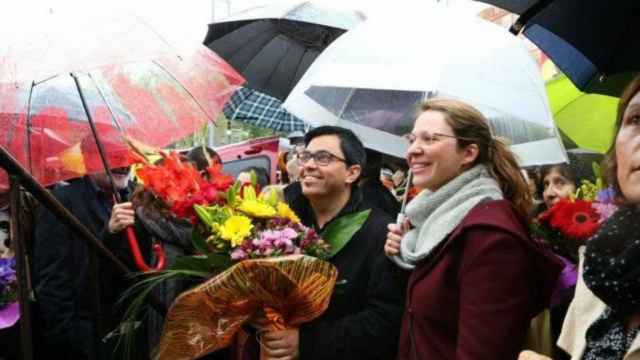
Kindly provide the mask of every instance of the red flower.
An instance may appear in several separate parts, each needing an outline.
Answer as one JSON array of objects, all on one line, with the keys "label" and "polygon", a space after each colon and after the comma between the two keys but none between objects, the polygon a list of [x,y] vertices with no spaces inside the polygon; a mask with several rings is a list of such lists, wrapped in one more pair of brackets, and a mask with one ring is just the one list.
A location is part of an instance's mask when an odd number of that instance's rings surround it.
[{"label": "red flower", "polygon": [[206,180],[190,162],[181,159],[177,153],[173,152],[168,154],[161,153],[163,157],[163,164],[155,165],[145,164],[137,171],[137,175],[142,181],[145,187],[161,198],[164,202],[176,216],[189,219],[194,223],[196,218],[193,204],[206,205],[218,202],[221,198],[219,192],[225,191],[233,182],[233,178],[222,172],[222,165],[217,164],[207,169],[210,178]]},{"label": "red flower", "polygon": [[214,164],[207,168],[207,172],[209,176],[209,182],[215,186],[217,190],[222,191],[226,191],[234,182],[234,178],[227,174],[222,172],[222,164]]},{"label": "red flower", "polygon": [[548,221],[551,227],[559,231],[568,238],[576,240],[585,240],[592,236],[599,229],[599,216],[597,212],[592,206],[591,201],[579,200],[571,201],[566,199],[562,199],[553,206],[548,213],[541,216],[541,221]]}]

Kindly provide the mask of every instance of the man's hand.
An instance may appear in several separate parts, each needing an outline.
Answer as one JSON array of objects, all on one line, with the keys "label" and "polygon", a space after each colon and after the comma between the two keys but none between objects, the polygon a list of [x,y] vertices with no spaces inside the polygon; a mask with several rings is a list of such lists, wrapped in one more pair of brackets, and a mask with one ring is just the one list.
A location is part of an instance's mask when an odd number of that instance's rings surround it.
[{"label": "man's hand", "polygon": [[299,358],[299,329],[296,328],[292,329],[288,329],[280,331],[265,332],[261,336],[261,341],[262,345],[261,350],[266,355],[266,359],[289,360],[293,360]]},{"label": "man's hand", "polygon": [[518,360],[552,360],[552,359],[546,356],[542,355],[539,354],[529,350],[525,350],[519,354]]},{"label": "man's hand", "polygon": [[112,210],[110,219],[108,223],[108,229],[111,234],[116,233],[121,231],[125,228],[134,224],[135,214],[131,202],[123,202],[125,203],[115,204]]}]

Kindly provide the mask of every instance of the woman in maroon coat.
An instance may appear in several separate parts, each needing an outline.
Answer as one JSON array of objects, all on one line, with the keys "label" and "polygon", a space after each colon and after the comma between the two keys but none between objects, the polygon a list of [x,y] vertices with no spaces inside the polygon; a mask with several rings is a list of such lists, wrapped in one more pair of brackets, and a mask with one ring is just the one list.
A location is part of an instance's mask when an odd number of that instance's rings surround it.
[{"label": "woman in maroon coat", "polygon": [[408,285],[407,300],[400,337],[398,359],[510,359],[516,359],[531,321],[547,304],[561,265],[528,236],[525,218],[531,207],[530,194],[513,155],[504,143],[492,137],[488,123],[482,114],[472,107],[459,101],[442,99],[426,101],[409,137],[411,143],[406,157],[412,172],[414,185],[425,189],[406,207],[407,220],[402,226],[390,225],[385,252],[401,267],[412,271]]}]

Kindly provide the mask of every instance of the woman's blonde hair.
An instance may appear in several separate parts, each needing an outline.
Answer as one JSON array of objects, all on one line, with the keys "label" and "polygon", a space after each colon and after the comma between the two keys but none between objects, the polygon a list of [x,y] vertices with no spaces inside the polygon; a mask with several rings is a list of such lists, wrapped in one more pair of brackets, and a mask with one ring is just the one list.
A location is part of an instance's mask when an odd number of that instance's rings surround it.
[{"label": "woman's blonde hair", "polygon": [[477,144],[479,151],[473,165],[480,164],[486,165],[490,174],[498,183],[506,199],[510,201],[521,216],[526,217],[532,208],[532,198],[515,156],[509,149],[505,142],[492,136],[491,130],[488,121],[482,113],[473,107],[461,101],[450,99],[432,99],[422,103],[421,112],[430,111],[435,111],[443,114],[446,122],[452,129],[457,139],[458,148],[462,149],[472,144]]}]

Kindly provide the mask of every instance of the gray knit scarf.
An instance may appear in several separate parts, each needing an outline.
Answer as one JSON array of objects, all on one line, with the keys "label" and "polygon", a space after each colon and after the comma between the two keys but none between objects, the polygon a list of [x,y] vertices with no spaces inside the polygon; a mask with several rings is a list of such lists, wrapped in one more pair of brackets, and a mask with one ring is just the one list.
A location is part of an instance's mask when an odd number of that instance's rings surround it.
[{"label": "gray knit scarf", "polygon": [[434,192],[424,190],[406,206],[406,214],[414,228],[405,234],[401,242],[401,253],[391,259],[399,266],[405,269],[414,269],[415,265],[430,254],[432,250],[446,238],[462,221],[466,216],[477,204],[486,199],[493,200],[503,199],[503,194],[496,180],[491,177],[484,165],[478,165],[464,172]]}]

